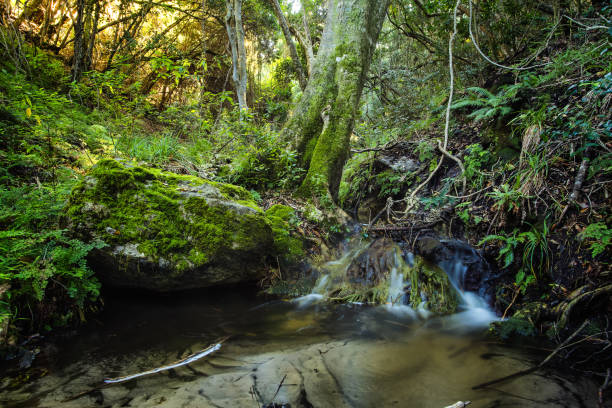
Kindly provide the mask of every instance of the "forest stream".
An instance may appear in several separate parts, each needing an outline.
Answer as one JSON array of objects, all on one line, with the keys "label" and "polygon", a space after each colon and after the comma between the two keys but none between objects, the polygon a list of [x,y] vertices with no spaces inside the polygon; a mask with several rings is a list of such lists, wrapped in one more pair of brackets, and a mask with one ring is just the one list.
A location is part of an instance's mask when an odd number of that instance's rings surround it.
[{"label": "forest stream", "polygon": [[409,408],[612,407],[612,0],[0,0],[0,408],[166,407],[209,408]]},{"label": "forest stream", "polygon": [[[115,295],[108,298],[105,312],[75,335],[47,345],[29,370],[30,381],[3,380],[0,401],[2,407],[118,407],[122,406],[143,407],[420,407],[442,408],[458,401],[472,401],[473,407],[593,407],[597,386],[559,370],[545,369],[480,389],[472,389],[478,385],[534,366],[551,352],[545,345],[531,344],[511,345],[498,343],[485,336],[487,325],[497,318],[480,295],[462,290],[459,277],[466,268],[458,260],[444,267],[461,298],[458,314],[434,318],[423,308],[414,309],[397,300],[404,285],[392,269],[388,305],[334,304],[325,300],[323,294],[333,277],[322,274],[312,294],[293,300],[266,300],[255,296],[252,289],[225,289],[155,298]],[[122,383],[103,386],[102,379],[130,375],[165,366],[208,347],[222,337],[227,338],[215,352],[193,363]],[[346,268],[359,251],[353,248],[340,259],[328,264],[327,268]]]}]

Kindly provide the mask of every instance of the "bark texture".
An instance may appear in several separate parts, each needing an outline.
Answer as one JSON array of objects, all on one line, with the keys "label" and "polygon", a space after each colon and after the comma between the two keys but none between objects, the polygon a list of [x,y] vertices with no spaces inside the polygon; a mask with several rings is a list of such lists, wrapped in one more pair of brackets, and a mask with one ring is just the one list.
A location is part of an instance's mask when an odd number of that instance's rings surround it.
[{"label": "bark texture", "polygon": [[365,79],[387,9],[389,0],[329,0],[328,14],[318,53],[312,68],[312,76],[283,133],[297,151],[302,164],[308,171],[299,191],[304,195],[331,193],[332,199],[336,199],[343,167],[349,153],[349,142]]},{"label": "bark texture", "polygon": [[85,0],[77,0],[77,13],[76,20],[74,24],[74,46],[73,63],[71,73],[72,80],[77,83],[80,79],[83,71],[83,58],[85,53],[84,34],[85,27],[84,26],[86,4]]},{"label": "bark texture", "polygon": [[248,110],[247,99],[247,84],[248,80],[246,64],[245,34],[242,19],[242,0],[227,0],[226,4],[227,8],[227,12],[225,18],[225,22],[231,50],[233,67],[233,80],[235,85],[240,111]]}]

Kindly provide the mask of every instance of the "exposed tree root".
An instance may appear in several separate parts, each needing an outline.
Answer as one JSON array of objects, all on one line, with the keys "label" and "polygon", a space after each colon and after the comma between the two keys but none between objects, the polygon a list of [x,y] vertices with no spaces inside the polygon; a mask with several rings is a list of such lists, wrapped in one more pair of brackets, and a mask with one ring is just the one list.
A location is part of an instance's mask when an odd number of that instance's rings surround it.
[{"label": "exposed tree root", "polygon": [[583,293],[577,296],[568,302],[560,305],[557,310],[557,313],[561,315],[558,320],[558,325],[560,328],[564,328],[569,320],[571,314],[576,305],[584,301],[590,301],[595,298],[603,294],[612,293],[612,284],[608,284],[610,285],[603,286],[588,292]]},{"label": "exposed tree root", "polygon": [[463,190],[462,194],[465,192],[466,182],[463,165],[459,159],[447,152],[450,122],[450,113],[453,100],[454,90],[453,44],[457,33],[457,16],[458,10],[461,0],[457,0],[454,8],[453,21],[453,32],[449,39],[448,52],[449,50],[449,72],[450,76],[449,95],[446,111],[444,137],[444,142],[442,145],[438,140],[438,147],[442,154],[435,169],[430,173],[426,180],[414,189],[410,195],[405,198],[406,203],[406,207],[404,211],[405,218],[408,214],[417,203],[416,194],[431,181],[442,165],[444,156],[446,156],[457,162],[462,172],[463,180]]}]

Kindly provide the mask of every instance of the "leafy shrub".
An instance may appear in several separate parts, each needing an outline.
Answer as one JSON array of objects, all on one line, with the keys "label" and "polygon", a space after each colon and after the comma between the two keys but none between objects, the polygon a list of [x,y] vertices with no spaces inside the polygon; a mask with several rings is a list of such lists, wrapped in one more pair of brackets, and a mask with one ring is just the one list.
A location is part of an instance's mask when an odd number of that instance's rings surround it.
[{"label": "leafy shrub", "polygon": [[0,285],[9,284],[8,301],[0,304],[0,314],[6,318],[12,315],[18,319],[29,318],[32,310],[38,310],[35,321],[30,322],[32,328],[57,322],[66,322],[66,316],[73,316],[72,310],[82,311],[88,301],[98,298],[100,285],[86,263],[86,256],[93,248],[102,248],[105,244],[99,241],[87,244],[67,236],[64,230],[58,228],[61,215],[72,184],[67,182],[53,187],[43,185],[34,187],[28,186],[9,188],[0,188]]},{"label": "leafy shrub", "polygon": [[279,140],[277,135],[273,132],[265,133],[256,133],[254,142],[247,146],[243,153],[232,163],[232,169],[227,181],[234,184],[238,184],[248,188],[257,190],[277,188],[287,188],[291,186],[295,186],[303,174],[303,170],[298,167],[296,153],[290,150]]},{"label": "leafy shrub", "polygon": [[483,148],[480,144],[472,144],[466,148],[468,154],[463,158],[465,170],[464,175],[468,181],[478,188],[482,186],[486,178],[481,169],[491,161],[491,153]]},{"label": "leafy shrub", "polygon": [[[499,241],[504,245],[499,249],[498,260],[503,260],[503,269],[508,267],[515,261],[515,250],[522,243],[522,264],[520,270],[524,276],[525,272],[530,272],[533,277],[537,278],[542,276],[550,270],[551,260],[551,255],[548,243],[548,225],[545,220],[540,227],[532,226],[531,230],[519,233],[516,228],[510,235],[488,235],[480,241],[479,245],[492,241]],[[524,280],[517,275],[517,284]]]},{"label": "leafy shrub", "polygon": [[383,198],[390,196],[397,195],[401,191],[403,183],[404,175],[398,173],[392,170],[386,170],[376,175],[376,183],[380,189],[378,197]]}]

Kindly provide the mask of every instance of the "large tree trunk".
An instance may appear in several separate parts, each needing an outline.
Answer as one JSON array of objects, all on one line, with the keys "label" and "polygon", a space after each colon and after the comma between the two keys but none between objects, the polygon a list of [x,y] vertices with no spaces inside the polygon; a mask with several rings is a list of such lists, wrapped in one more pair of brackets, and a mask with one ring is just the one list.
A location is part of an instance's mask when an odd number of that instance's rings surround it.
[{"label": "large tree trunk", "polygon": [[275,13],[280,25],[287,44],[293,64],[297,74],[299,83],[302,90],[304,90],[307,84],[307,81],[302,64],[299,58],[295,44],[292,39],[289,25],[283,13],[278,0],[268,0],[272,3]]},{"label": "large tree trunk", "polygon": [[327,18],[318,53],[313,66],[310,80],[292,115],[283,131],[283,136],[289,140],[297,151],[302,166],[309,169],[299,191],[304,195],[320,195],[330,193],[332,198],[336,198],[344,164],[348,156],[350,138],[363,86],[368,69],[387,10],[388,0],[329,0]]},{"label": "large tree trunk", "polygon": [[247,100],[247,85],[248,79],[246,65],[245,35],[242,20],[242,0],[226,0],[227,12],[225,18],[226,28],[229,39],[231,49],[233,68],[233,78],[237,95],[239,107],[241,112],[248,109]]}]

